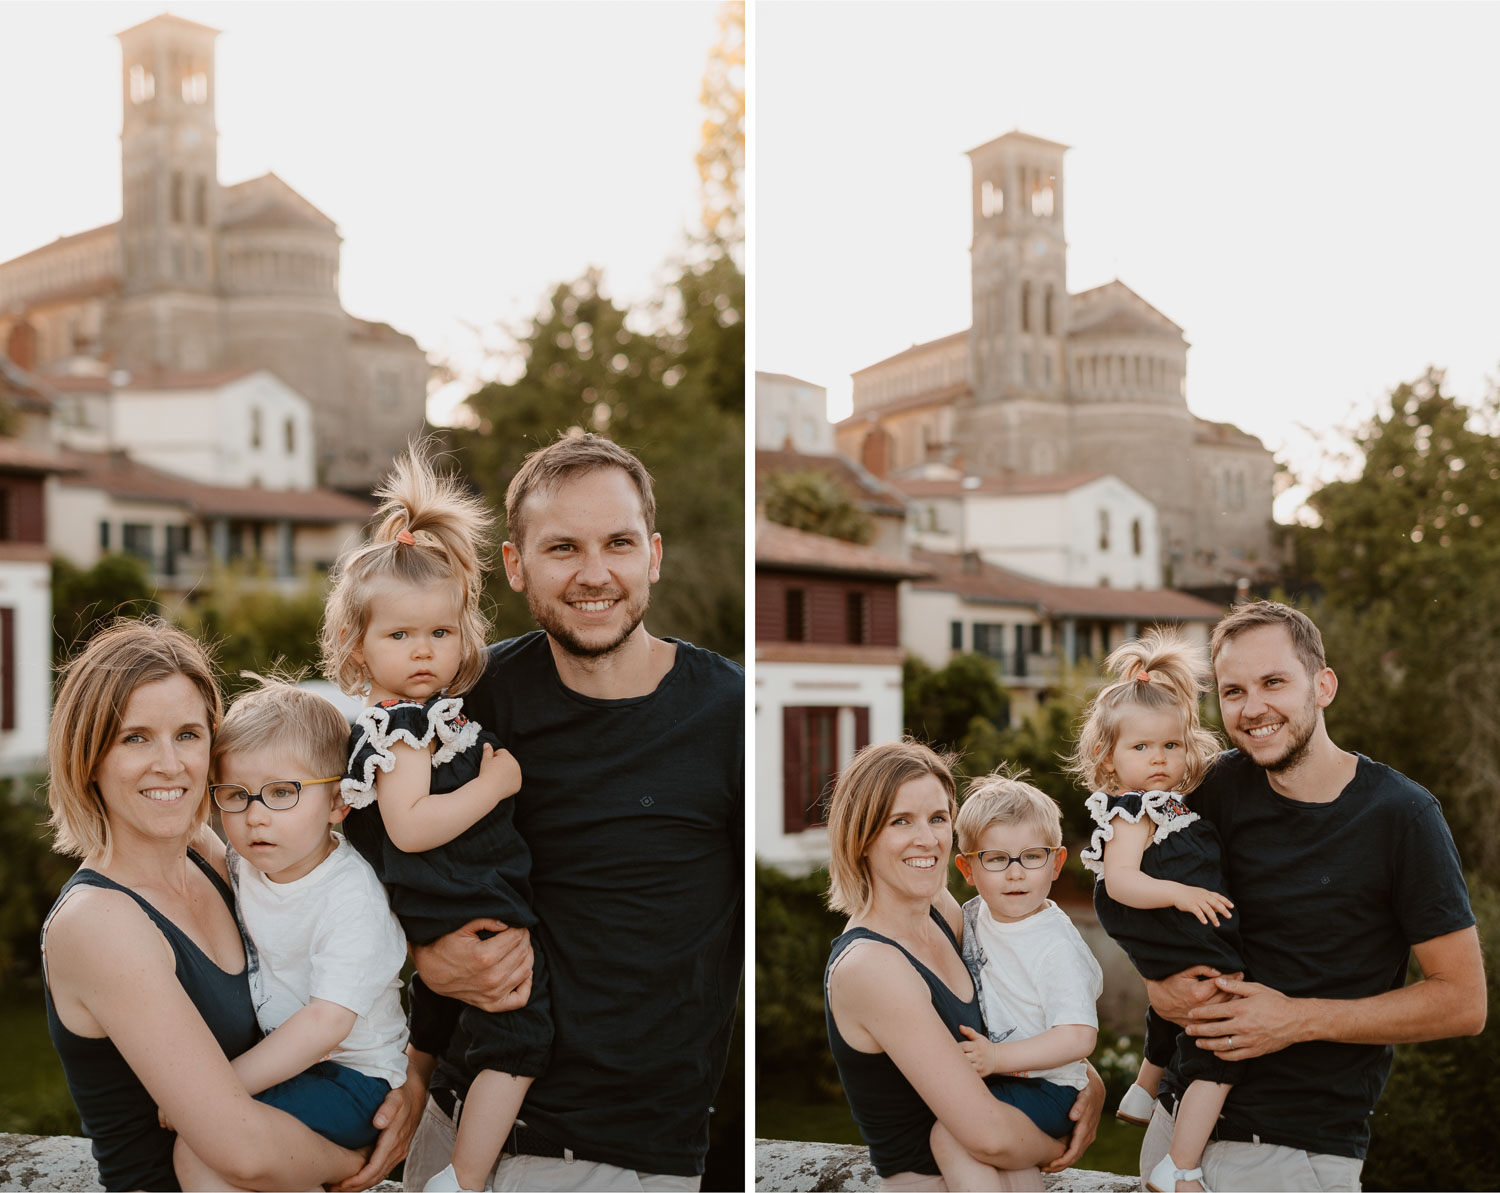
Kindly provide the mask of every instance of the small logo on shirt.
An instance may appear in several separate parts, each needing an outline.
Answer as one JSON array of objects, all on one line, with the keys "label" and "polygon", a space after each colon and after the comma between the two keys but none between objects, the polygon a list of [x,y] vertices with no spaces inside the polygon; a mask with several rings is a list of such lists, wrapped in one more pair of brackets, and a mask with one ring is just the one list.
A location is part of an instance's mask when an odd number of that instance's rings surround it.
[{"label": "small logo on shirt", "polygon": [[649,795],[641,797],[640,802],[643,807],[650,807],[655,803],[654,798]]}]

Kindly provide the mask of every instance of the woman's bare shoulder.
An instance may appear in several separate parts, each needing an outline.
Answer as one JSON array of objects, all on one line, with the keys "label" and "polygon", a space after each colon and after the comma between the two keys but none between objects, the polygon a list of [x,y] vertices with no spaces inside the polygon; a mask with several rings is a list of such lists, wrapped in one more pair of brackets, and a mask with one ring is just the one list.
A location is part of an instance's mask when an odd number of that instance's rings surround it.
[{"label": "woman's bare shoulder", "polygon": [[50,971],[64,971],[74,963],[85,963],[89,969],[102,968],[124,960],[139,961],[160,949],[164,958],[170,961],[170,949],[160,931],[132,896],[125,891],[95,886],[79,886],[74,889],[47,921],[45,940],[46,954]]},{"label": "woman's bare shoulder", "polygon": [[918,994],[926,1002],[926,984],[899,948],[889,942],[866,939],[848,945],[830,974],[829,989],[831,993],[857,1006],[867,998],[878,1001],[899,1002]]}]

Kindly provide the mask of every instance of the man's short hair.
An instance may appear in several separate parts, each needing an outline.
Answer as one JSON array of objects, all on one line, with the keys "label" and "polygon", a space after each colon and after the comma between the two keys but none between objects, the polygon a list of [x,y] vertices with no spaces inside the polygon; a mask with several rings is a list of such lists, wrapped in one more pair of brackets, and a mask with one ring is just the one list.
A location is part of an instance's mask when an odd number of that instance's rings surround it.
[{"label": "man's short hair", "polygon": [[1214,626],[1210,641],[1210,655],[1215,664],[1224,644],[1248,630],[1264,626],[1284,627],[1290,636],[1295,651],[1311,677],[1326,668],[1327,663],[1320,631],[1307,615],[1287,604],[1262,600],[1237,606]]},{"label": "man's short hair", "polygon": [[970,783],[958,813],[955,825],[960,852],[975,852],[984,833],[995,825],[1022,825],[1036,829],[1043,836],[1045,845],[1058,846],[1062,843],[1061,811],[1055,800],[1024,780],[1027,772],[1023,770],[1012,775],[1002,771],[979,777]]},{"label": "man's short hair", "polygon": [[[269,749],[287,750],[308,770],[308,774],[279,776],[283,778],[315,779],[345,774],[350,727],[342,714],[329,700],[279,678],[268,678],[251,674],[260,684],[232,700],[212,744],[211,768],[217,780],[224,757],[230,753],[246,755]],[[330,785],[337,794],[337,785]]]},{"label": "man's short hair", "polygon": [[651,477],[643,464],[632,452],[601,436],[591,433],[580,433],[565,436],[529,454],[507,488],[505,502],[508,538],[518,549],[522,547],[525,530],[525,503],[533,493],[550,491],[567,478],[605,468],[618,467],[625,472],[637,489],[648,534],[655,533],[656,508]]}]

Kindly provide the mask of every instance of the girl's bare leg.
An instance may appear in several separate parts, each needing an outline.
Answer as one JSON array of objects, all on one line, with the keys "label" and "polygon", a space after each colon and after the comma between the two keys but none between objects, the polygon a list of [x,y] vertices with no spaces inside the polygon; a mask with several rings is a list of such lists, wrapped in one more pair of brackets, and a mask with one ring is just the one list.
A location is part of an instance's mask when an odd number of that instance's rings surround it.
[{"label": "girl's bare leg", "polygon": [[[1175,1168],[1189,1170],[1200,1167],[1203,1153],[1231,1086],[1227,1084],[1202,1080],[1192,1082],[1184,1093],[1178,1109],[1169,1151]],[[1202,1190],[1202,1183],[1195,1181],[1178,1181],[1176,1187],[1178,1191]]]},{"label": "girl's bare leg", "polygon": [[463,1189],[484,1190],[489,1175],[496,1163],[517,1116],[526,1092],[534,1079],[485,1069],[473,1082],[463,1105],[452,1163],[455,1175]]},{"label": "girl's bare leg", "polygon": [[1147,1060],[1143,1060],[1135,1084],[1155,1098],[1158,1092],[1160,1082],[1164,1074],[1164,1068]]}]

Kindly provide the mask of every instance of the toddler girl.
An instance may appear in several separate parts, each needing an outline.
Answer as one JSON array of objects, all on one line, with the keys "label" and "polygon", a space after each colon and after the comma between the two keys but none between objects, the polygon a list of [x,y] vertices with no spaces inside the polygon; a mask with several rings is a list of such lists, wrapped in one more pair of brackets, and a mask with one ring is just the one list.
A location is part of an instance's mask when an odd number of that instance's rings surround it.
[{"label": "toddler girl", "polygon": [[[1236,928],[1230,925],[1232,903],[1225,897],[1220,843],[1215,829],[1183,804],[1218,754],[1219,742],[1199,721],[1199,694],[1207,688],[1205,660],[1176,635],[1154,631],[1117,649],[1106,661],[1106,671],[1116,676],[1091,702],[1069,767],[1094,790],[1086,803],[1096,826],[1081,859],[1098,876],[1094,897],[1098,919],[1145,979],[1158,980],[1200,963],[1228,972],[1243,971]],[[1241,1064],[1223,1061],[1148,1009],[1144,1064],[1117,1112],[1127,1121],[1143,1124],[1149,1117],[1158,1083],[1175,1050],[1180,1071],[1189,1083],[1180,1103],[1169,1152],[1146,1179],[1148,1190],[1202,1189],[1201,1156]]]},{"label": "toddler girl", "polygon": [[[484,505],[449,478],[439,478],[420,448],[414,448],[375,495],[383,500],[371,542],[347,553],[336,566],[321,639],[325,674],[347,693],[364,692],[367,702],[351,732],[343,798],[355,811],[346,821],[346,835],[382,878],[409,941],[427,944],[477,918],[492,917],[514,927],[532,928],[529,850],[514,828],[512,797],[522,785],[518,764],[493,735],[465,717],[461,695],[484,673],[486,625],[479,608],[490,516]],[[537,950],[530,999],[522,1009],[494,1015],[435,995],[414,976],[411,994],[411,1042],[422,1052],[441,1053],[455,1027],[464,1032],[467,1067],[478,1073],[464,1101],[452,1163],[425,1186],[429,1190],[482,1190],[531,1082],[545,1064],[553,1034],[543,959]]]}]

